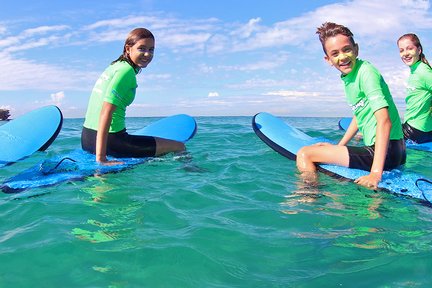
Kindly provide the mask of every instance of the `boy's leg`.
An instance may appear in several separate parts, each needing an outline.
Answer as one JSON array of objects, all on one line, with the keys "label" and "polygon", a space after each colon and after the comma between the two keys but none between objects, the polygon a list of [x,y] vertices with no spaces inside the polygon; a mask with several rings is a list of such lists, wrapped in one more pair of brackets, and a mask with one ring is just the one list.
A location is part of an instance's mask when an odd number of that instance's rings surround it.
[{"label": "boy's leg", "polygon": [[326,143],[320,143],[320,144],[302,147],[298,152],[296,162],[298,168],[300,172],[316,172],[316,163],[334,164],[336,165],[348,167],[349,165],[349,155],[348,150],[346,146],[342,146],[334,145]]}]

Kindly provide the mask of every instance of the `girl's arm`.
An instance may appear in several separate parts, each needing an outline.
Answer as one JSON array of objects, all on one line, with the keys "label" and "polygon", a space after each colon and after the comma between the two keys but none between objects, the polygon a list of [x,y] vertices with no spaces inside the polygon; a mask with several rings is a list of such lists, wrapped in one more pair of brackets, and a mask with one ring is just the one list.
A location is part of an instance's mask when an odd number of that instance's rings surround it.
[{"label": "girl's arm", "polygon": [[374,114],[377,120],[376,136],[375,141],[375,150],[374,157],[371,169],[370,174],[366,176],[363,176],[355,180],[355,183],[368,187],[375,189],[381,180],[384,168],[384,165],[388,147],[390,134],[390,130],[392,125],[388,112],[388,108],[384,108],[377,110]]},{"label": "girl's arm", "polygon": [[356,134],[358,130],[357,121],[355,116],[354,116],[347,130],[342,138],[339,142],[338,145],[341,146],[346,146],[350,141]]},{"label": "girl's arm", "polygon": [[103,105],[100,114],[99,123],[97,132],[96,145],[96,161],[102,163],[107,162],[106,154],[107,144],[109,129],[112,119],[112,115],[116,108],[116,106],[112,104],[107,102],[103,102]]}]

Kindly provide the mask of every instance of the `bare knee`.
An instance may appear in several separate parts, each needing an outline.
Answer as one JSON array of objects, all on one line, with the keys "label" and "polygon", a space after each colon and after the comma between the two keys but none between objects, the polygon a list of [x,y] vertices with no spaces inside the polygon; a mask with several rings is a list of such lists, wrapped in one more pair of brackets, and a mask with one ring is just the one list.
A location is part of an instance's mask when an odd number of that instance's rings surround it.
[{"label": "bare knee", "polygon": [[301,171],[315,171],[316,169],[314,164],[310,156],[310,150],[308,146],[307,146],[300,148],[297,153],[296,162],[297,168]]},{"label": "bare knee", "polygon": [[305,159],[308,159],[309,157],[309,153],[308,148],[309,147],[305,146],[301,148],[300,148],[297,153],[297,161]]}]

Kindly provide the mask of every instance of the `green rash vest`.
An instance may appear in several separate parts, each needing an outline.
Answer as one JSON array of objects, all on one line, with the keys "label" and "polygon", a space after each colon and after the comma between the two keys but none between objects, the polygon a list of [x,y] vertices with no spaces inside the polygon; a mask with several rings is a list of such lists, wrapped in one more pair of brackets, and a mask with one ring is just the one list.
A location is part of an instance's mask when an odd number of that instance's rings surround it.
[{"label": "green rash vest", "polygon": [[103,102],[107,102],[117,106],[112,116],[112,120],[110,125],[109,132],[112,133],[118,132],[126,128],[125,123],[126,107],[130,105],[134,100],[137,86],[136,72],[131,65],[124,61],[118,61],[108,67],[102,74],[97,81],[94,87],[90,98],[84,123],[84,127],[95,130],[98,130],[99,120]]},{"label": "green rash vest", "polygon": [[398,140],[403,138],[402,128],[400,118],[396,107],[394,103],[388,87],[382,76],[375,67],[368,62],[357,58],[354,69],[349,74],[340,76],[344,83],[345,93],[348,101],[357,120],[358,129],[363,135],[363,141],[366,146],[374,145],[376,135],[377,121],[374,115],[375,112],[383,108],[387,108],[392,125],[390,133],[390,140]]},{"label": "green rash vest", "polygon": [[411,74],[408,79],[407,94],[405,101],[406,103],[406,111],[403,120],[413,127],[421,131],[426,132],[432,131],[432,69],[426,64],[420,61],[417,62],[410,67]]}]

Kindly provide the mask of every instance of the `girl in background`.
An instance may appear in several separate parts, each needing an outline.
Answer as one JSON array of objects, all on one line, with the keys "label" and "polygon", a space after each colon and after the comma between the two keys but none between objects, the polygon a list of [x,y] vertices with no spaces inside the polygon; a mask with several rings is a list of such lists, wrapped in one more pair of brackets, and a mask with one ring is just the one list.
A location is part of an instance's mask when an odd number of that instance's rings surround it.
[{"label": "girl in background", "polygon": [[405,64],[410,67],[410,75],[408,79],[407,95],[405,99],[406,105],[406,111],[404,117],[403,129],[404,137],[418,143],[432,142],[432,70],[423,52],[423,48],[417,35],[410,33],[402,36],[398,39],[397,44],[399,48],[400,57]]}]

